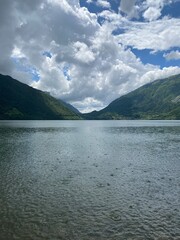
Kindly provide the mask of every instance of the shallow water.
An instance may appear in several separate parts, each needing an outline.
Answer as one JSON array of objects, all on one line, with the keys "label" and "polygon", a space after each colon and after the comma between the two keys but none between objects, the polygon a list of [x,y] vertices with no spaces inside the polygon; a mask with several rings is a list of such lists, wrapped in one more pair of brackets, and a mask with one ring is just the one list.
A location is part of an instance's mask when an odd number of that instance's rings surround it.
[{"label": "shallow water", "polygon": [[0,240],[7,240],[17,239],[24,240],[48,239],[53,240],[59,239],[68,240],[119,240],[129,239],[138,240],[155,239],[159,240],[172,239],[176,240],[180,239],[180,134],[180,121],[0,121]]}]

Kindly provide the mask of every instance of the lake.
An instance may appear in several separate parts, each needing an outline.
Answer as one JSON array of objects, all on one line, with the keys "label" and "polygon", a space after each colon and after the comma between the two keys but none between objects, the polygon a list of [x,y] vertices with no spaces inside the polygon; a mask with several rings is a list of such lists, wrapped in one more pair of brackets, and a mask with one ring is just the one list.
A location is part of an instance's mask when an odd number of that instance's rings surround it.
[{"label": "lake", "polygon": [[7,240],[37,240],[41,239],[52,240],[124,240],[128,239],[139,240],[155,239],[159,240],[180,239],[180,121],[0,121],[0,240]]}]

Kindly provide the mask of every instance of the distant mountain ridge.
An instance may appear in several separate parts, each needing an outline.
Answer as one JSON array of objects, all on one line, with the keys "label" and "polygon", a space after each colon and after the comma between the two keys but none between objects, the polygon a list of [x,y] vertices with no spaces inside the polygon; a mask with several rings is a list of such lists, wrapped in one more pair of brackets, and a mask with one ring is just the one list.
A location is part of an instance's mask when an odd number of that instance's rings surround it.
[{"label": "distant mountain ridge", "polygon": [[87,114],[82,114],[71,105],[61,100],[53,98],[50,94],[44,92],[33,88],[14,79],[8,76],[0,75],[0,119],[29,119],[46,120],[65,120],[72,119],[76,120],[83,119],[106,119],[104,120],[113,119],[176,119],[180,120],[180,74],[164,79],[154,81],[143,86],[115,100],[105,108],[99,111],[95,111]]},{"label": "distant mountain ridge", "polygon": [[62,120],[73,119],[77,120],[82,118],[75,112],[66,107],[64,103],[54,98],[47,93],[33,88],[14,79],[8,76],[0,75],[0,119],[24,119],[31,120],[35,119],[36,120]]},{"label": "distant mountain ridge", "polygon": [[80,111],[72,105],[70,103],[63,101],[65,100],[60,100],[60,102],[61,102],[70,110],[74,112],[79,115],[81,115]]},{"label": "distant mountain ridge", "polygon": [[115,100],[111,103],[105,108],[99,111],[96,111],[82,115],[87,119],[176,119],[180,120],[180,74],[176,75],[168,78],[154,81],[143,86]]}]

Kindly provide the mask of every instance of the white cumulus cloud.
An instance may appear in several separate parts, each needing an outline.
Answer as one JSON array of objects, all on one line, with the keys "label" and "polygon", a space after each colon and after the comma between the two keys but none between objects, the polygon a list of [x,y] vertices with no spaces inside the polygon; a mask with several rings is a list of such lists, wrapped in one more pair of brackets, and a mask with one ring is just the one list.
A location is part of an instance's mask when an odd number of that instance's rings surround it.
[{"label": "white cumulus cloud", "polygon": [[126,32],[118,37],[120,42],[126,45],[129,45],[141,50],[144,49],[152,49],[156,51],[165,50],[167,50],[173,47],[179,47],[180,45],[180,41],[179,37],[180,31],[180,20],[178,19],[174,19],[164,18],[159,20],[150,22],[123,22],[119,24],[119,28],[125,28]]},{"label": "white cumulus cloud", "polygon": [[176,50],[177,51],[172,51],[163,55],[166,59],[167,60],[179,60],[180,58],[180,51]]},{"label": "white cumulus cloud", "polygon": [[104,8],[110,8],[111,6],[109,2],[105,0],[97,0],[96,4]]},{"label": "white cumulus cloud", "polygon": [[150,7],[144,12],[144,14],[143,15],[146,20],[152,21],[158,19],[161,15],[161,9],[160,8]]}]

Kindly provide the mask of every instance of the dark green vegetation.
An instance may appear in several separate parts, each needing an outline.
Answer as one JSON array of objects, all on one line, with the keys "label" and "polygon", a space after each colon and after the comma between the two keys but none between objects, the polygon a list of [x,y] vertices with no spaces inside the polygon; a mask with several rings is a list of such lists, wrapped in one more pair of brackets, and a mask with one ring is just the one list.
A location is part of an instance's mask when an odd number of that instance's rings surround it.
[{"label": "dark green vegetation", "polygon": [[62,102],[50,96],[50,95],[39,90],[37,90],[10,77],[6,76],[0,74],[0,119],[25,119],[34,120],[32,119],[41,120],[45,119],[49,120],[54,119],[54,120],[73,119],[77,120],[82,118],[78,114],[71,110]]},{"label": "dark green vegetation", "polygon": [[111,103],[105,108],[100,111],[96,111],[83,115],[87,119],[180,119],[180,74],[164,79],[155,81],[151,83],[147,84],[132,92],[117,99]]}]

